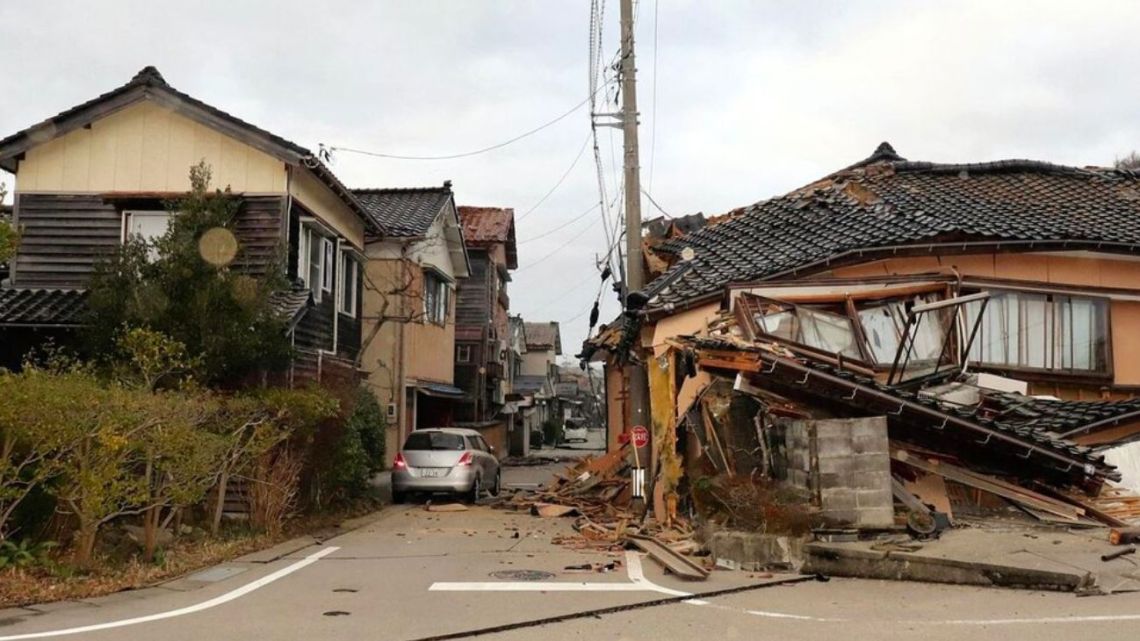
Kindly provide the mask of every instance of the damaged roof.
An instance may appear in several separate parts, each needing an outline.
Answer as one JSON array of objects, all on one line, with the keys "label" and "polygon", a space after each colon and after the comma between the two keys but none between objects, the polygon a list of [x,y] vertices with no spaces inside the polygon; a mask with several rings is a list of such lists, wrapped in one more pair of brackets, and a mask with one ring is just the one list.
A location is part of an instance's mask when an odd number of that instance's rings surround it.
[{"label": "damaged roof", "polygon": [[996,408],[998,414],[995,419],[1009,425],[1031,425],[1036,428],[1047,430],[1060,436],[1073,436],[1119,425],[1123,422],[1140,420],[1140,399],[1092,401],[1073,401],[1037,398],[1010,393],[988,395],[988,403]]},{"label": "damaged roof", "polygon": [[874,379],[822,361],[795,355],[761,343],[746,345],[725,338],[685,336],[678,339],[685,345],[697,351],[697,362],[701,367],[724,368],[723,359],[716,359],[716,353],[734,352],[747,355],[743,366],[756,373],[751,377],[752,383],[784,395],[802,395],[831,408],[840,409],[845,416],[849,413],[888,416],[893,438],[933,447],[940,451],[953,446],[978,459],[992,458],[1018,462],[1007,468],[1023,475],[1043,470],[1054,478],[1064,478],[1071,481],[1092,476],[1119,481],[1120,473],[1094,450],[1058,436],[1045,424],[1004,420],[971,407],[963,407],[928,397],[908,388],[883,384]]},{"label": "damaged roof", "polygon": [[1140,175],[1126,170],[1068,167],[1026,159],[969,164],[946,164],[906,161],[884,142],[871,157],[793,192],[754,204],[728,219],[663,244],[659,250],[679,257],[682,250],[691,247],[695,254],[691,261],[679,261],[646,288],[652,307],[716,297],[727,283],[764,279],[822,270],[839,263],[870,260],[869,250],[909,246],[916,250],[945,242],[1032,242],[1035,249],[1082,249],[1134,253],[1140,248]]},{"label": "damaged roof", "polygon": [[506,252],[508,269],[518,268],[514,213],[514,208],[459,206],[458,212],[462,225],[464,239],[468,246],[485,248],[497,243],[503,243]]},{"label": "damaged roof", "polygon": [[560,327],[558,322],[524,322],[525,344],[528,349],[554,349],[556,354],[561,355]]},{"label": "damaged roof", "polygon": [[373,221],[387,231],[389,235],[400,237],[423,237],[450,201],[452,197],[451,183],[448,181],[438,187],[352,189],[353,193],[363,205],[365,211]]}]

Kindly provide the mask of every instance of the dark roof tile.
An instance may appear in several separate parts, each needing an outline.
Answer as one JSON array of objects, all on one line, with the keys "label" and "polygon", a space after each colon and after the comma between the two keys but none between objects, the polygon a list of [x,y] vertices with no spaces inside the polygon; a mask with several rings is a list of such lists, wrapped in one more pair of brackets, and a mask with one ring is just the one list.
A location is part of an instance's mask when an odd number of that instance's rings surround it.
[{"label": "dark roof tile", "polygon": [[442,187],[353,189],[353,193],[362,204],[367,214],[390,235],[401,237],[416,237],[425,235],[440,213],[453,197],[449,180]]},{"label": "dark roof tile", "polygon": [[772,278],[795,271],[826,267],[828,261],[863,250],[946,241],[1048,241],[1082,243],[1128,252],[1140,251],[1140,175],[1113,169],[1067,167],[1038,161],[1014,160],[969,164],[941,164],[905,161],[885,143],[868,159],[793,192],[752,205],[730,219],[662,244],[658,251],[675,254],[690,246],[696,255],[679,278],[674,278],[682,266],[676,265],[645,288],[658,296],[651,305],[677,304],[716,294],[728,283]]}]

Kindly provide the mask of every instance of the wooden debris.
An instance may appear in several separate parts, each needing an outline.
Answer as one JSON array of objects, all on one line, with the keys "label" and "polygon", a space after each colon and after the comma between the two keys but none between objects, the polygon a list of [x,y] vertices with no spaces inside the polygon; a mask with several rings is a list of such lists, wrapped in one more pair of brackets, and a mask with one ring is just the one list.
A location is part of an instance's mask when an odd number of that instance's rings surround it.
[{"label": "wooden debris", "polygon": [[646,553],[661,564],[665,569],[680,578],[686,580],[704,580],[708,578],[708,571],[671,549],[663,543],[652,537],[637,535],[630,535],[628,539],[630,543]]},{"label": "wooden debris", "polygon": [[1085,513],[1084,509],[1075,506],[991,476],[980,474],[943,462],[927,460],[903,450],[896,450],[891,453],[893,459],[919,470],[933,474],[937,474],[949,480],[1000,496],[1020,505],[1060,517],[1076,524]]},{"label": "wooden debris", "polygon": [[1112,528],[1109,534],[1109,543],[1113,545],[1123,545],[1133,543],[1140,543],[1140,528]]},{"label": "wooden debris", "polygon": [[531,508],[532,515],[539,516],[546,518],[552,518],[577,515],[579,513],[577,507],[547,503],[535,503]]}]

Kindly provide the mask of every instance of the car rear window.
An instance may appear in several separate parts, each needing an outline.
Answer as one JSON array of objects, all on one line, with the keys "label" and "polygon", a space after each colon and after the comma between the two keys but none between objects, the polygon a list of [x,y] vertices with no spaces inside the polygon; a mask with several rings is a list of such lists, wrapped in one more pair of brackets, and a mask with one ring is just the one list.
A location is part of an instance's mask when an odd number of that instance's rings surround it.
[{"label": "car rear window", "polygon": [[463,437],[455,434],[440,432],[413,432],[407,439],[404,446],[404,450],[466,450]]}]

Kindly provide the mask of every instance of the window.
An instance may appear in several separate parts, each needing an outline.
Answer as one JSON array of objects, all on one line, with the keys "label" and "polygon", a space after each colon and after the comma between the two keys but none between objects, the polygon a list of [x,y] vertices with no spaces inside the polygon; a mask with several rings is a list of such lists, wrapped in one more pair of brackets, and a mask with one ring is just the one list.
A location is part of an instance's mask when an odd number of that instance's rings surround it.
[{"label": "window", "polygon": [[472,349],[470,345],[456,345],[456,362],[461,363],[467,363],[471,362]]},{"label": "window", "polygon": [[[969,360],[978,364],[1071,373],[1109,373],[1107,302],[1102,299],[1074,297],[1066,295],[1007,292],[990,298],[969,355]],[[980,303],[973,303],[965,309],[966,327],[971,328],[981,308]]]},{"label": "window", "polygon": [[359,264],[350,253],[341,251],[340,257],[339,272],[341,276],[340,285],[338,292],[338,309],[341,313],[351,316],[356,316],[359,273]]},{"label": "window", "polygon": [[124,211],[124,241],[130,238],[138,238],[146,242],[149,246],[148,253],[150,260],[154,261],[157,257],[157,251],[153,243],[164,236],[168,230],[172,214],[168,211]]},{"label": "window", "polygon": [[424,316],[427,321],[441,325],[445,324],[448,317],[450,288],[449,283],[434,272],[425,271],[423,280]]},{"label": "window", "polygon": [[431,431],[418,431],[409,435],[404,445],[404,450],[421,451],[461,451],[466,449],[465,440],[463,436],[454,433]]},{"label": "window", "polygon": [[298,268],[297,275],[312,290],[315,301],[319,303],[322,298],[322,292],[331,292],[333,283],[333,242],[329,239],[323,237],[315,229],[302,225],[298,240]]},{"label": "window", "polygon": [[334,274],[331,267],[334,263],[334,245],[332,241],[328,239],[322,239],[322,247],[324,255],[322,262],[323,269],[322,274],[322,290],[326,292],[332,292],[334,284]]}]

